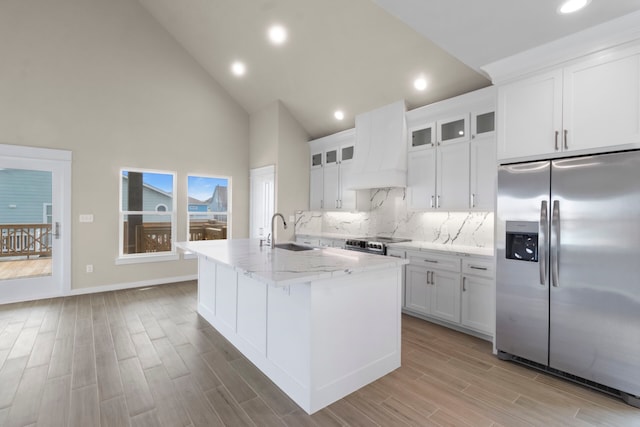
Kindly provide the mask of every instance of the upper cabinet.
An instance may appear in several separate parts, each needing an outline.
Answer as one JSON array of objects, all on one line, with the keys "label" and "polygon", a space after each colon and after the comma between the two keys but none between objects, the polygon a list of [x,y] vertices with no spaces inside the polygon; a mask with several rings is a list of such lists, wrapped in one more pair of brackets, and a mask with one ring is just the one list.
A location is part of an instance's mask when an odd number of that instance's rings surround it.
[{"label": "upper cabinet", "polygon": [[493,88],[487,88],[475,92],[425,107],[410,111],[407,115],[409,125],[408,152],[407,194],[408,208],[415,210],[494,210],[496,164],[495,145],[495,93]]},{"label": "upper cabinet", "polygon": [[632,148],[640,144],[640,45],[613,49],[553,70],[500,86],[498,90],[498,159],[503,163],[517,159],[569,154],[585,154],[615,148]]},{"label": "upper cabinet", "polygon": [[405,187],[407,167],[406,125],[405,116],[406,109],[404,101],[399,101],[369,112],[357,115],[355,120],[356,126],[356,142],[350,189],[363,189],[397,187]]},{"label": "upper cabinet", "polygon": [[311,149],[310,194],[310,210],[343,210],[347,211],[360,210],[368,210],[368,197],[361,192],[347,189],[351,186],[352,168],[355,150],[355,129],[345,131],[309,142]]}]

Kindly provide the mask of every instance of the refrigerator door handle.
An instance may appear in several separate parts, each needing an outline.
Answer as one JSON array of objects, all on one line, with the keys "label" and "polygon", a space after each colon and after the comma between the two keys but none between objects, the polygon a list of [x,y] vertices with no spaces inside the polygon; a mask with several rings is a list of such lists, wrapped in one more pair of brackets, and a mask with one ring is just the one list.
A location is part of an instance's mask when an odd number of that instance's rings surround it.
[{"label": "refrigerator door handle", "polygon": [[552,217],[552,227],[554,231],[555,236],[555,240],[551,247],[551,271],[552,286],[559,287],[559,257],[560,235],[560,215],[559,200],[553,200]]},{"label": "refrigerator door handle", "polygon": [[540,285],[545,286],[548,273],[546,255],[547,238],[548,222],[548,212],[547,201],[545,200],[541,202],[540,213],[540,219],[539,223],[540,231],[539,233],[540,237],[540,241],[538,245],[539,251],[539,263]]}]

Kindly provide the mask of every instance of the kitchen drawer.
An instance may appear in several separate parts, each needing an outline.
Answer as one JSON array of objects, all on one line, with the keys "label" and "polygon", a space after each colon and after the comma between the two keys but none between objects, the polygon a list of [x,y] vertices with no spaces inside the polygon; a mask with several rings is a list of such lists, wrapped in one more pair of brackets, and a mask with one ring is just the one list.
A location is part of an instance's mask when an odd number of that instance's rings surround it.
[{"label": "kitchen drawer", "polygon": [[462,268],[463,274],[468,275],[472,275],[482,277],[493,278],[495,277],[494,264],[493,260],[477,259],[470,258],[472,259],[463,259],[462,264]]},{"label": "kitchen drawer", "polygon": [[454,272],[461,272],[461,262],[459,257],[455,256],[451,256],[428,253],[429,252],[407,252],[407,257],[409,260],[411,265],[421,266],[429,268]]}]

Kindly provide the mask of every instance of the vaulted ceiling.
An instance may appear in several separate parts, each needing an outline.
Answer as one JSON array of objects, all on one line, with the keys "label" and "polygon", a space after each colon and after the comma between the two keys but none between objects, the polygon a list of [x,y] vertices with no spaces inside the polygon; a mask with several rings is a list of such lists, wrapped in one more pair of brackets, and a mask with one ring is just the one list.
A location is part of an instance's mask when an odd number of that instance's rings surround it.
[{"label": "vaulted ceiling", "polygon": [[[489,85],[491,81],[479,70],[482,65],[594,25],[640,9],[640,0],[593,0],[589,7],[575,16],[561,17],[555,13],[559,0],[532,1],[492,0],[138,0],[201,65],[219,83],[251,114],[280,99],[313,139],[354,126],[354,115],[404,98],[411,109]],[[270,44],[266,36],[268,27],[276,22],[288,29],[288,40],[280,47]],[[230,73],[231,62],[241,60],[247,65],[247,74],[239,78]],[[429,84],[423,92],[413,89],[413,79],[423,74]],[[332,115],[337,108],[345,111],[345,120],[337,121]]]}]

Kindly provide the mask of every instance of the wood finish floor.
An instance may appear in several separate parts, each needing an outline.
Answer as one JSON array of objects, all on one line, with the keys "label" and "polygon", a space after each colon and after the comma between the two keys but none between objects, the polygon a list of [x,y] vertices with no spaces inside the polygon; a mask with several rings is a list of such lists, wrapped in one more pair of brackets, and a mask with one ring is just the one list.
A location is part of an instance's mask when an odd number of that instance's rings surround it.
[{"label": "wood finish floor", "polygon": [[496,359],[489,343],[410,317],[403,317],[403,360],[401,368],[311,416],[301,410],[196,313],[196,286],[195,281],[161,286],[0,306],[0,426],[327,426],[640,426],[640,411],[594,391]]}]

